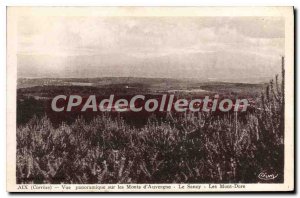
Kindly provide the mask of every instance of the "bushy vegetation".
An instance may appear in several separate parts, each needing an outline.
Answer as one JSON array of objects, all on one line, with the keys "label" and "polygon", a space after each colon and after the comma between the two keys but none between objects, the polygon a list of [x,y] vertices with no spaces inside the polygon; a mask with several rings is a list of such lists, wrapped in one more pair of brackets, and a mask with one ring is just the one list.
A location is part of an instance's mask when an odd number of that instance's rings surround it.
[{"label": "bushy vegetation", "polygon": [[222,117],[216,117],[204,112],[195,114],[187,113],[181,116],[174,116],[170,113],[163,121],[152,117],[146,125],[140,128],[129,125],[120,117],[113,118],[108,114],[100,115],[88,122],[81,118],[70,124],[61,123],[58,127],[54,127],[50,120],[46,116],[41,118],[35,117],[25,124],[17,127],[17,183],[117,183],[215,183],[240,182],[249,183],[264,182],[258,178],[259,173],[266,170],[278,173],[278,178],[267,182],[283,182],[284,136],[284,69],[281,84],[276,76],[275,82],[271,81],[261,97],[260,102],[255,112],[247,115],[247,122],[239,120],[239,113]]}]

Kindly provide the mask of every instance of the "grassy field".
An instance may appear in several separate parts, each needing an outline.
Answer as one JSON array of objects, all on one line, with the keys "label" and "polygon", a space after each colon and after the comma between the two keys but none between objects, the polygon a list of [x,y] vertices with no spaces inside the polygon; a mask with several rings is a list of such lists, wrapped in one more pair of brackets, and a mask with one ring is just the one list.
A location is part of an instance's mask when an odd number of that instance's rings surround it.
[{"label": "grassy field", "polygon": [[[154,115],[149,116],[148,121],[143,126],[137,127],[127,123],[122,116],[112,116],[108,114],[95,115],[89,120],[77,116],[72,122],[60,122],[55,126],[50,118],[44,114],[42,106],[40,115],[24,114],[26,105],[18,103],[18,109],[19,117],[27,116],[28,120],[18,123],[17,134],[17,183],[74,183],[78,184],[103,183],[216,183],[241,182],[245,183],[272,182],[278,183],[283,182],[284,142],[284,84],[277,79],[269,83],[263,93],[255,92],[248,89],[242,84],[236,87],[253,96],[258,101],[256,111],[246,115],[246,121],[241,121],[239,113],[215,117],[208,113],[200,112],[195,114],[187,113],[175,116],[171,113],[167,114],[164,119],[158,118]],[[275,173],[279,176],[273,180],[264,181],[257,177],[262,172]],[[20,100],[24,98],[24,90],[29,88],[23,88],[17,92]],[[225,90],[230,95],[237,93],[227,88]],[[219,90],[213,90],[217,93],[226,85],[219,85]],[[206,89],[213,89],[209,84]],[[87,92],[95,92],[86,88]],[[45,89],[42,85],[39,89]]]}]

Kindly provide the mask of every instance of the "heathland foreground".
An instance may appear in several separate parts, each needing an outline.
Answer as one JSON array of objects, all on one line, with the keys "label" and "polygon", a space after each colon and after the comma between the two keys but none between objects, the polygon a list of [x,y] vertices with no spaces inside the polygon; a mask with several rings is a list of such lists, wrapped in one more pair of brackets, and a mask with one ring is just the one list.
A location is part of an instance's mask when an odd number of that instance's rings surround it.
[{"label": "heathland foreground", "polygon": [[[72,121],[55,123],[47,116],[30,116],[23,112],[29,111],[25,107],[23,99],[18,105],[17,150],[17,183],[74,183],[78,184],[107,183],[236,183],[254,183],[263,182],[278,183],[283,182],[284,150],[284,69],[281,83],[276,76],[276,81],[271,81],[260,95],[256,97],[256,106],[255,111],[248,113],[241,120],[240,113],[227,114],[215,116],[208,112],[186,113],[174,116],[171,111],[163,119],[155,116],[150,116],[145,123],[139,126],[135,126],[127,122],[121,115],[113,116],[108,113],[97,115],[88,120],[83,117],[77,117]],[[272,174],[272,178],[266,177]]]}]

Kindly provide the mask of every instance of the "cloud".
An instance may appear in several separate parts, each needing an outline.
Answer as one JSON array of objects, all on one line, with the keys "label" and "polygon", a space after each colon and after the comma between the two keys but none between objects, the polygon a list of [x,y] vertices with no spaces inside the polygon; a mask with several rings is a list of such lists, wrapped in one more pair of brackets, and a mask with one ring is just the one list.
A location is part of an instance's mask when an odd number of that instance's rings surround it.
[{"label": "cloud", "polygon": [[[264,67],[278,68],[277,62],[284,53],[284,22],[281,18],[263,17],[168,17],[43,17],[39,18],[25,17],[18,22],[18,52],[19,56],[18,69],[23,76],[36,75],[32,72],[33,68],[43,68],[47,73],[43,74],[42,70],[37,75],[57,74],[61,77],[73,75],[78,78],[83,72],[87,75],[97,75],[101,76],[116,75],[122,76],[133,75],[127,72],[133,68],[137,71],[144,70],[139,75],[156,77],[154,70],[158,67],[161,72],[160,77],[182,77],[195,76],[188,72],[184,74],[182,72],[188,70],[193,71],[210,71],[209,67],[218,67],[220,74],[227,68],[242,70],[246,70],[254,64]],[[256,62],[245,63],[243,59],[248,61],[257,60]],[[268,71],[277,72],[276,68]],[[263,66],[268,60],[270,64]],[[255,72],[249,74],[256,76]],[[115,69],[118,73],[111,71]]]}]

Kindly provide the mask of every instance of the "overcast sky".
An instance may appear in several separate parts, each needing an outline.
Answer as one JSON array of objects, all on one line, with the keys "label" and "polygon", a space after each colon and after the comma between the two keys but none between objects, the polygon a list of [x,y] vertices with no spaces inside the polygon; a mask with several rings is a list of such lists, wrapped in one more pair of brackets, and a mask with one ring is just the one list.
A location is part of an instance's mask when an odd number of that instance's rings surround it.
[{"label": "overcast sky", "polygon": [[18,77],[92,77],[115,76],[148,77],[186,78],[213,79],[237,79],[263,77],[271,77],[281,71],[280,58],[284,53],[284,19],[271,17],[144,17],[32,17],[23,17],[18,20]]}]

